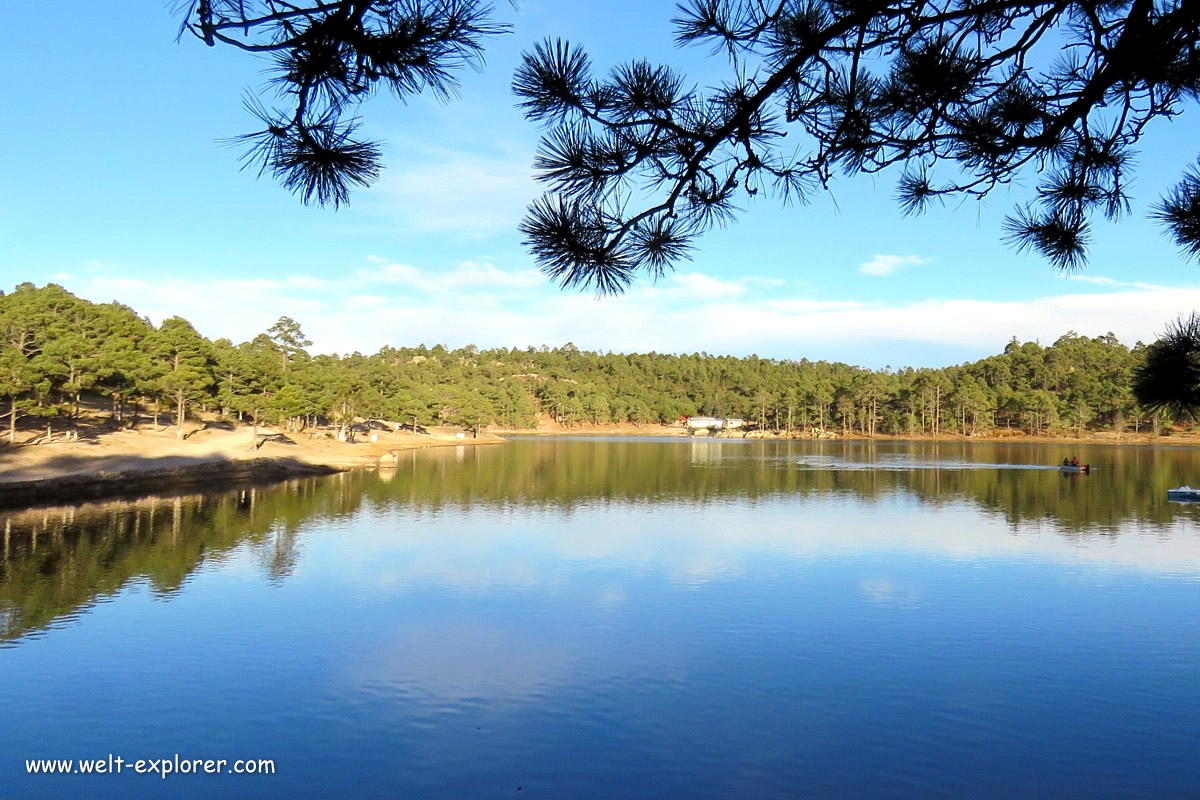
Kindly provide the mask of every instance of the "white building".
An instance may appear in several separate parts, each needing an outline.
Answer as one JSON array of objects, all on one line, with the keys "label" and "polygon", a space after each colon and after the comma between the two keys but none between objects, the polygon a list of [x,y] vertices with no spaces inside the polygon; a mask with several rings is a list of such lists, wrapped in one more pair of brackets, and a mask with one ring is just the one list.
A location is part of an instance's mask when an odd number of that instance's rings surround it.
[{"label": "white building", "polygon": [[692,417],[688,417],[686,423],[688,428],[694,430],[702,429],[713,430],[730,430],[742,427],[746,424],[744,420],[739,418]]}]

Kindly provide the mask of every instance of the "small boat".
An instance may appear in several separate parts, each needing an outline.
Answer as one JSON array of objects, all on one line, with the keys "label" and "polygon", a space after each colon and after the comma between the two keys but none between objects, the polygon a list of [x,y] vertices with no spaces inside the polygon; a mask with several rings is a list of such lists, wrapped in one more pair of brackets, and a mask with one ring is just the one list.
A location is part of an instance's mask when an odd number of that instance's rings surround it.
[{"label": "small boat", "polygon": [[1200,489],[1192,488],[1186,485],[1173,489],[1167,489],[1167,495],[1169,500],[1184,501],[1200,501]]},{"label": "small boat", "polygon": [[1058,465],[1060,470],[1065,473],[1075,473],[1090,474],[1090,464],[1084,464],[1082,465]]}]

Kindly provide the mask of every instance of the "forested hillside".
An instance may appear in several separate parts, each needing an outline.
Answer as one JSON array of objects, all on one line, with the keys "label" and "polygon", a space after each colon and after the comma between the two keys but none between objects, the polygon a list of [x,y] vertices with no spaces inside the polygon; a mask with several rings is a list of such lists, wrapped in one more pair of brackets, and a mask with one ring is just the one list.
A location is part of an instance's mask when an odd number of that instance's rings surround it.
[{"label": "forested hillside", "polygon": [[1049,346],[1013,339],[1000,354],[969,364],[938,369],[869,370],[847,364],[708,355],[585,353],[574,346],[449,350],[442,346],[386,347],[372,355],[310,355],[300,325],[286,317],[248,343],[205,339],[188,321],[174,316],[157,327],[120,303],[94,304],[57,287],[23,284],[0,298],[0,410],[11,442],[18,427],[71,428],[101,398],[115,425],[134,425],[170,412],[182,435],[182,421],[200,409],[253,425],[271,422],[295,430],[322,423],[344,428],[367,417],[427,425],[527,427],[541,414],[567,426],[591,423],[667,423],[687,415],[739,416],[769,430],[858,434],[986,434],[998,428],[1040,434],[1155,428],[1167,420],[1139,409],[1130,389],[1131,374],[1142,358],[1144,347],[1127,348],[1111,334],[1090,338],[1069,331]]}]

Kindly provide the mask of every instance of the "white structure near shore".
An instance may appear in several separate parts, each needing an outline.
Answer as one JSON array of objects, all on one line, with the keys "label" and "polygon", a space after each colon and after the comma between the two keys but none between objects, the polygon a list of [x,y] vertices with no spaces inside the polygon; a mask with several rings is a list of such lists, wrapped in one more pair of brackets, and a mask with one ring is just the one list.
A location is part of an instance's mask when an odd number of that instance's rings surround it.
[{"label": "white structure near shore", "polygon": [[736,418],[694,417],[688,417],[686,421],[686,427],[690,430],[698,430],[702,429],[711,431],[730,430],[743,427],[746,423],[744,419]]}]

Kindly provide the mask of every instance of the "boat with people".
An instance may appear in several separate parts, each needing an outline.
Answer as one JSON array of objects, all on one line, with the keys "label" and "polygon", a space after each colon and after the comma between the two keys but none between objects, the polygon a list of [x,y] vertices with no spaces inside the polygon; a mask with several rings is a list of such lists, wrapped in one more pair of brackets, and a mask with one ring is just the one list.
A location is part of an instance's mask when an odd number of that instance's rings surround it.
[{"label": "boat with people", "polygon": [[1186,484],[1177,488],[1167,490],[1167,495],[1169,500],[1180,501],[1200,501],[1200,489],[1188,487]]},{"label": "boat with people", "polygon": [[1065,473],[1090,474],[1090,464],[1081,463],[1077,457],[1071,458],[1064,458],[1063,462],[1059,465],[1059,469]]}]

